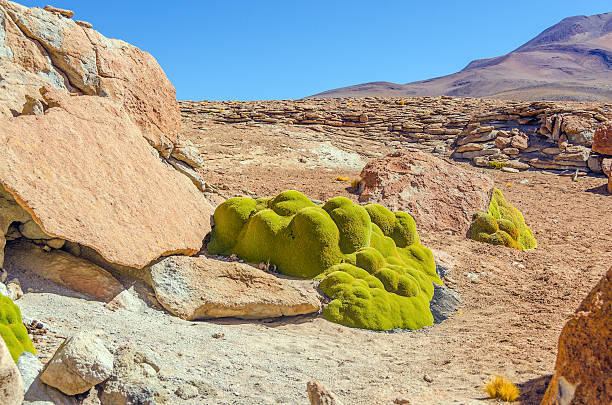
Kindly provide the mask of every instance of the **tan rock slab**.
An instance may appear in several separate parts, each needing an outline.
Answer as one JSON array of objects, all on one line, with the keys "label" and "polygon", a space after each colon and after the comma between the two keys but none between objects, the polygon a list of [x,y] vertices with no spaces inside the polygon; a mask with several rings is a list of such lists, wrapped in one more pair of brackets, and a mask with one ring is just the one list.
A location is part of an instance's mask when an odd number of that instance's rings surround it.
[{"label": "tan rock slab", "polygon": [[17,241],[11,243],[6,253],[5,265],[8,269],[32,272],[57,284],[61,285],[97,300],[108,302],[123,291],[122,285],[107,271],[86,260],[79,258],[60,250],[53,250],[46,252],[42,247],[26,241]]},{"label": "tan rock slab", "polygon": [[223,261],[213,259],[202,256],[196,257],[174,256],[165,259],[151,266],[151,280],[158,301],[169,311],[175,315],[188,320],[227,317],[234,317],[246,319],[257,319],[314,313],[320,309],[320,301],[311,281],[293,280],[282,279],[244,263]]},{"label": "tan rock slab", "polygon": [[200,250],[204,237],[210,230],[211,206],[188,178],[162,163],[122,108],[108,99],[86,96],[66,97],[57,92],[45,94],[47,103],[57,107],[49,108],[43,116],[28,115],[6,120],[0,128],[0,141],[4,146],[0,151],[0,182],[31,215],[46,234],[88,246],[99,252],[109,262],[132,267],[141,268],[158,257],[174,253],[193,254]]},{"label": "tan rock slab", "polygon": [[612,267],[582,302],[574,314],[566,324],[561,333],[558,346],[558,354],[554,373],[541,404],[544,405],[571,404],[608,405],[612,402],[612,345]]}]

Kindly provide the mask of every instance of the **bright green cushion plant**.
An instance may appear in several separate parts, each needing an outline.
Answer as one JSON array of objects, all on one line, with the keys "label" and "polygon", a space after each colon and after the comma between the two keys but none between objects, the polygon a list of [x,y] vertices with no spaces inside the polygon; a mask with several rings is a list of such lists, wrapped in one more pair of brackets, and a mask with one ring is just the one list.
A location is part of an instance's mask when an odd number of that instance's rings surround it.
[{"label": "bright green cushion plant", "polygon": [[537,243],[531,231],[527,225],[521,212],[506,201],[501,191],[495,188],[488,209],[488,213],[475,212],[468,234],[471,239],[495,245],[500,245],[521,250],[526,250],[535,248]]},{"label": "bright green cushion plant", "polygon": [[381,205],[360,206],[343,197],[336,197],[319,206],[297,191],[290,190],[283,192],[271,199],[232,198],[219,205],[214,214],[214,226],[207,249],[210,254],[228,255],[235,254],[246,261],[254,263],[264,262],[275,265],[281,273],[292,276],[319,279],[322,291],[333,299],[323,310],[324,318],[348,326],[378,330],[388,330],[393,328],[416,329],[434,323],[428,304],[433,295],[433,283],[442,283],[435,271],[435,262],[430,250],[421,245],[414,220],[409,214],[402,212],[393,213]]},{"label": "bright green cushion plant", "polygon": [[27,330],[23,324],[20,310],[18,306],[8,297],[0,295],[0,335],[4,341],[14,361],[17,362],[18,358],[25,350],[35,354],[36,351],[28,335]]}]

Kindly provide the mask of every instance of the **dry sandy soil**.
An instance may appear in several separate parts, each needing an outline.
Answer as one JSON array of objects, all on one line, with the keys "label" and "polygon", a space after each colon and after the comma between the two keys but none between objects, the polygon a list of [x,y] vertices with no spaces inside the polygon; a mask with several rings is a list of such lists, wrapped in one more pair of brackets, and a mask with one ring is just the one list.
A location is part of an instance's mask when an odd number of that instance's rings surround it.
[{"label": "dry sandy soil", "polygon": [[[604,177],[585,177],[574,183],[570,178],[542,172],[507,173],[487,170],[509,201],[520,208],[540,244],[536,250],[525,252],[487,245],[445,233],[420,234],[424,244],[433,249],[437,258],[454,267],[446,283],[461,293],[462,303],[458,312],[441,324],[413,332],[381,333],[343,327],[314,316],[260,322],[229,320],[205,322],[185,322],[153,307],[138,315],[123,310],[109,311],[100,303],[41,291],[28,292],[19,302],[25,317],[45,322],[51,331],[36,341],[41,360],[46,361],[64,337],[76,330],[98,330],[112,346],[127,344],[156,352],[162,360],[166,387],[172,391],[179,382],[195,377],[211,385],[214,396],[187,403],[232,404],[307,404],[306,381],[318,379],[348,404],[391,404],[398,398],[408,399],[411,404],[448,404],[495,403],[485,397],[481,387],[491,375],[504,375],[522,386],[521,404],[538,404],[554,366],[558,336],[566,320],[612,263],[612,196],[605,195]],[[334,180],[338,176],[356,177],[368,159],[386,154],[401,146],[396,142],[365,141],[355,138],[333,136],[321,129],[275,126],[212,125],[199,129],[187,123],[184,134],[198,146],[208,165],[201,175],[227,196],[242,195],[265,196],[287,189],[297,189],[320,201],[340,194],[355,199],[347,183]]]}]

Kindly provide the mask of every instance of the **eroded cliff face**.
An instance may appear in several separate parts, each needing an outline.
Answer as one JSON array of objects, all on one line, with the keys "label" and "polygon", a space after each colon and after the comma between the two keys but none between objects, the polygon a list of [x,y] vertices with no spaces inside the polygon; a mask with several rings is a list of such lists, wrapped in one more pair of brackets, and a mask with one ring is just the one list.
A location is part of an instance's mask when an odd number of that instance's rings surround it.
[{"label": "eroded cliff face", "polygon": [[152,56],[120,40],[108,39],[83,22],[78,24],[65,13],[25,7],[6,0],[0,0],[0,139],[3,145],[0,155],[0,185],[11,197],[10,204],[22,207],[28,218],[7,218],[1,229],[3,240],[9,229],[31,221],[40,228],[45,240],[56,239],[70,241],[97,251],[108,262],[140,269],[159,256],[175,253],[192,254],[200,250],[205,235],[209,232],[212,208],[190,178],[174,169],[172,165],[182,165],[184,173],[201,162],[193,158],[192,147],[177,140],[181,124],[174,88]]}]

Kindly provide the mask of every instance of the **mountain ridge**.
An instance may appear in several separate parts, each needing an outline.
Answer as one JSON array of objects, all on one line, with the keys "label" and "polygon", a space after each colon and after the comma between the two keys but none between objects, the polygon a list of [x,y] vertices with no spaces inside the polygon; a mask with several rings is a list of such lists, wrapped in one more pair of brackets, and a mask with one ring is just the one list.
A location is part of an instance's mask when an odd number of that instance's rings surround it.
[{"label": "mountain ridge", "polygon": [[452,74],[404,84],[380,81],[366,83],[329,90],[309,97],[316,98],[383,96],[445,96],[512,99],[531,99],[585,101],[612,101],[612,12],[594,15],[567,17],[509,53],[495,57],[473,60],[461,70]]}]

